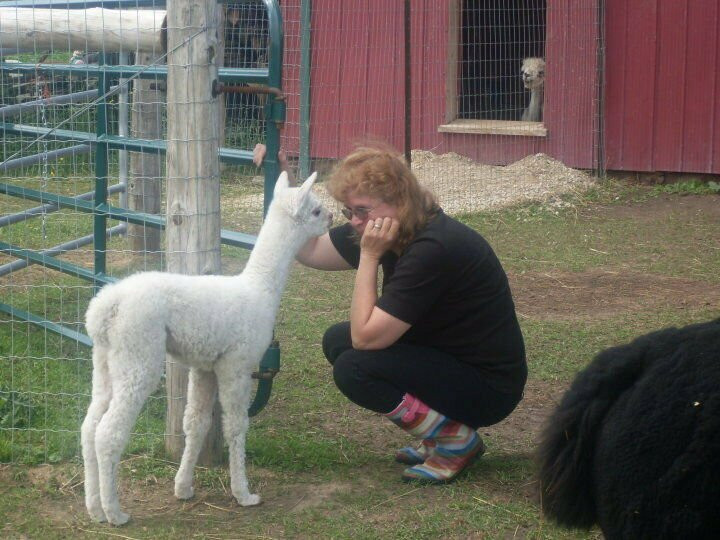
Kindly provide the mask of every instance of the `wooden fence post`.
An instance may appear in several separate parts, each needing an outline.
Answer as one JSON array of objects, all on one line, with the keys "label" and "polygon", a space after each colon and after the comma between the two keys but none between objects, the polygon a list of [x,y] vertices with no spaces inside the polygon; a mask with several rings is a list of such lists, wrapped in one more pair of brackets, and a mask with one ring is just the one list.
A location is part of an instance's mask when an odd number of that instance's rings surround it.
[{"label": "wooden fence post", "polygon": [[[161,202],[161,158],[158,154],[131,152],[131,169],[128,189],[128,202],[130,210],[159,215]],[[165,81],[137,78],[133,84],[131,119],[131,136],[136,138],[156,140],[162,136],[161,109],[166,96],[160,87]],[[131,252],[139,255],[158,254],[160,250],[160,230],[142,225],[128,224],[128,234]],[[136,65],[149,65],[157,60],[158,55],[139,51],[136,54]]]},{"label": "wooden fence post", "polygon": [[[168,271],[186,274],[211,274],[220,272],[220,223],[218,138],[220,130],[218,101],[212,94],[212,84],[218,77],[217,63],[222,52],[220,43],[219,4],[214,0],[167,0],[168,71],[167,96],[168,107],[167,150],[167,212],[166,246]],[[166,427],[166,449],[173,460],[179,460],[183,449],[182,422],[187,384],[187,369],[168,360],[166,368],[167,378],[168,405]],[[219,408],[216,404],[214,420],[201,460],[206,463],[220,461],[222,447],[219,425]]]}]

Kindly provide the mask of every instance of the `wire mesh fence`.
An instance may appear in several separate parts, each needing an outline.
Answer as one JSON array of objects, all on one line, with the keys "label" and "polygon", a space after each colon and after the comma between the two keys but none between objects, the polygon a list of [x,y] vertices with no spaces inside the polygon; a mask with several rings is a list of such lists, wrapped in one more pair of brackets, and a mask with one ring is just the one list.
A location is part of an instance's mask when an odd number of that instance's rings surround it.
[{"label": "wire mesh fence", "polygon": [[[1,155],[2,183],[10,187],[0,197],[0,243],[0,302],[5,308],[0,321],[0,462],[53,462],[79,455],[79,428],[89,402],[91,366],[89,348],[72,333],[82,334],[85,309],[97,286],[137,271],[168,268],[164,233],[147,223],[108,220],[107,243],[98,250],[95,205],[98,179],[108,182],[108,204],[115,209],[142,212],[165,220],[168,193],[166,157],[156,151],[132,151],[122,143],[125,136],[151,145],[168,140],[168,110],[182,106],[198,108],[211,102],[192,95],[185,102],[168,102],[166,77],[156,73],[173,57],[164,44],[165,3],[122,2],[103,10],[94,3],[70,2],[49,12],[50,5],[18,6],[1,3],[2,69],[0,73],[0,121],[4,122]],[[268,13],[263,1],[228,7],[223,32],[229,68],[267,67]],[[220,117],[225,125],[212,136],[225,138],[224,148],[245,149],[264,138],[263,100],[241,94],[225,94],[211,103],[228,100]],[[161,388],[151,399],[136,428],[131,451],[158,452],[165,436],[165,388]],[[230,163],[223,172],[221,184],[237,190],[238,178],[247,178],[248,190],[262,194],[263,187],[248,180],[259,172],[255,168]],[[262,197],[252,210],[252,217],[230,228],[255,233],[261,221]],[[183,189],[193,189],[207,179],[204,170],[174,176]],[[97,269],[99,251],[102,255],[101,282],[92,282],[72,274],[75,267],[86,277]],[[53,271],[29,254],[54,256]],[[97,141],[106,136],[118,138],[107,151]],[[151,35],[150,46],[139,44],[140,33]],[[187,215],[202,215],[203,209],[189,205]],[[30,28],[37,39],[27,40],[20,28]],[[178,142],[193,141],[192,128]],[[194,64],[188,61],[177,67],[192,71]],[[192,36],[178,48],[192,48]],[[109,38],[120,35],[117,44]]]},{"label": "wire mesh fence", "polygon": [[[160,25],[152,5],[146,8],[150,23],[135,9],[135,25],[125,18],[97,22],[96,16],[110,12],[91,5],[73,5],[74,9],[52,9],[48,6],[16,6],[4,1],[1,5],[2,68],[0,83],[0,120],[4,126],[0,157],[3,183],[37,197],[1,196],[0,239],[4,248],[0,257],[0,302],[13,310],[0,316],[0,462],[55,462],[76,457],[79,451],[79,427],[89,400],[91,367],[89,348],[79,341],[53,331],[55,324],[69,332],[83,332],[84,311],[95,290],[94,285],[67,272],[50,270],[17,249],[53,256],[63,264],[92,269],[95,255],[93,248],[93,215],[68,205],[52,204],[58,197],[92,204],[98,173],[98,147],[90,142],[99,132],[128,136],[135,108],[146,107],[152,103],[132,103],[132,86],[127,77],[116,79],[108,89],[102,86],[97,65],[134,66],[139,55],[160,56]],[[108,151],[106,166],[111,204],[128,208],[130,170],[135,159],[125,150]],[[112,278],[128,272],[132,266],[143,267],[144,261],[132,261],[125,223],[110,223],[106,252],[108,259],[107,275]],[[147,434],[157,433],[158,408],[164,409],[164,402],[157,397],[136,427],[141,447],[148,448]],[[157,35],[157,50],[138,51],[139,32]],[[142,86],[159,85],[161,80],[142,79]],[[110,43],[113,32],[121,36],[120,44]],[[162,138],[161,127],[153,139]]]},{"label": "wire mesh fence", "polygon": [[[356,144],[379,139],[408,152],[417,178],[436,194],[447,213],[473,212],[536,199],[561,204],[565,195],[592,185],[592,172],[602,170],[600,96],[602,77],[602,2],[589,0],[562,3],[539,0],[360,1],[282,0],[284,33],[283,89],[288,113],[280,143],[300,177],[318,169],[323,175]],[[168,195],[166,156],[117,144],[110,147],[104,165],[92,138],[104,134],[160,143],[168,140],[168,111],[186,103],[170,99],[166,78],[153,71],[171,58],[162,46],[165,4],[137,1],[102,7],[135,14],[111,29],[109,18],[93,31],[89,14],[98,4],[63,1],[64,21],[86,21],[83,34],[47,36],[50,25],[38,26],[35,39],[25,43],[7,22],[9,16],[37,25],[43,6],[17,7],[1,1],[0,121],[4,127],[0,158],[0,182],[22,190],[92,202],[98,175],[109,179],[108,205],[166,218]],[[91,367],[89,347],[69,335],[58,335],[51,324],[82,333],[84,312],[97,287],[91,281],[41,265],[22,250],[55,255],[61,262],[92,270],[97,261],[93,214],[42,195],[38,201],[5,194],[0,194],[0,303],[17,311],[0,313],[0,463],[54,462],[79,456],[79,429],[89,401]],[[261,0],[222,4],[224,53],[217,62],[239,70],[269,67],[269,24],[266,3]],[[166,235],[156,226],[108,219],[104,274],[111,280],[140,270],[168,269]],[[255,234],[263,219],[263,171],[245,163],[227,162],[219,170],[221,228]],[[221,118],[216,136],[220,147],[248,151],[265,139],[268,95],[230,91],[217,100]],[[152,397],[138,422],[130,451],[160,453],[165,433],[165,388]],[[222,273],[231,273],[243,268],[246,251],[223,250]],[[139,50],[142,12],[164,13],[142,27],[156,45]],[[94,66],[137,68],[109,80]],[[128,36],[125,45],[109,45],[110,35]],[[44,326],[17,314],[34,313]],[[178,180],[188,183],[199,181],[189,173]],[[258,82],[228,82],[248,89]]]}]

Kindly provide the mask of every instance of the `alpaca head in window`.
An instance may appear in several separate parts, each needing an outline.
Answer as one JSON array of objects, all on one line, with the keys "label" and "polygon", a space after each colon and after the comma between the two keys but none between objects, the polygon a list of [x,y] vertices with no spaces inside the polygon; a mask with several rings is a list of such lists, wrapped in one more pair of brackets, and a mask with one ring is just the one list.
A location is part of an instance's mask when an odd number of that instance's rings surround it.
[{"label": "alpaca head in window", "polygon": [[535,89],[540,88],[544,84],[545,70],[545,62],[543,58],[533,57],[528,57],[523,60],[521,67],[521,75],[525,88],[530,89]]}]

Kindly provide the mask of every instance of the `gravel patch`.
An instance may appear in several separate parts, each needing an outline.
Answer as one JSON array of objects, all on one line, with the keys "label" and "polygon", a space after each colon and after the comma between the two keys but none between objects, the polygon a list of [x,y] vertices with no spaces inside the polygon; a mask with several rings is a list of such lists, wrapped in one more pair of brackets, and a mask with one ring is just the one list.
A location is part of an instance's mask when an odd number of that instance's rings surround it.
[{"label": "gravel patch", "polygon": [[[558,161],[542,153],[528,156],[508,166],[498,166],[479,164],[468,158],[451,152],[439,155],[429,151],[413,150],[412,155],[412,168],[420,183],[435,194],[445,212],[452,215],[460,213],[496,209],[516,204],[534,201],[555,203],[560,195],[571,193],[580,193],[593,186],[595,179],[587,172],[570,168]],[[222,202],[224,206],[260,214],[262,207],[262,195],[254,194]],[[330,197],[324,189],[316,189],[316,193],[327,206],[335,211],[340,205]]]},{"label": "gravel patch", "polygon": [[438,197],[441,207],[449,214],[494,209],[531,201],[550,202],[567,193],[585,191],[594,184],[593,177],[586,172],[569,168],[560,162],[544,154],[531,155],[507,166],[496,166],[479,164],[466,157],[453,153],[438,155],[428,151],[413,151],[412,156],[413,169],[419,181]]}]

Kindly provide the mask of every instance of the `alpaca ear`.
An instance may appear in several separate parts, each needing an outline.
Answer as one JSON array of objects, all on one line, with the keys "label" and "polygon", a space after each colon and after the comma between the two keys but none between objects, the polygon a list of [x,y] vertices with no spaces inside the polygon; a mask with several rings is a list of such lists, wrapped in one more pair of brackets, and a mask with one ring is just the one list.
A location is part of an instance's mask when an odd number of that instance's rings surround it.
[{"label": "alpaca ear", "polygon": [[273,193],[276,195],[282,191],[288,189],[289,185],[288,175],[286,171],[283,171],[278,178],[275,185]]},{"label": "alpaca ear", "polygon": [[317,177],[317,172],[314,172],[305,180],[300,188],[300,192],[299,192],[301,202],[306,197],[308,192],[310,192],[313,185]]}]

